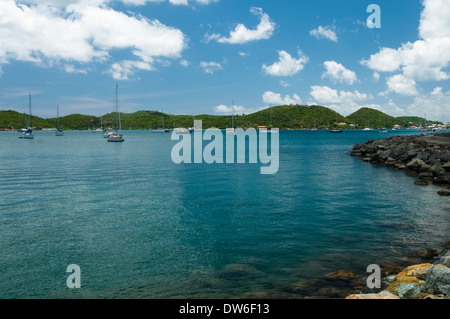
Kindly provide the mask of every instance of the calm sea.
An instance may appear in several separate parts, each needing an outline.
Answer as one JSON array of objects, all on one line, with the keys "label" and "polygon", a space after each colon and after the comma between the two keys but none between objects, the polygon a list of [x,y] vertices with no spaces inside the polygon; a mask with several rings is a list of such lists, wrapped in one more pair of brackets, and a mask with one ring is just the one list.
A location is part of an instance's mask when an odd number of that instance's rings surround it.
[{"label": "calm sea", "polygon": [[[369,264],[382,263],[411,255],[416,249],[438,246],[449,239],[450,217],[448,198],[437,196],[437,186],[421,187],[413,184],[414,178],[402,172],[363,162],[346,154],[354,144],[392,135],[361,131],[345,131],[340,135],[323,131],[281,131],[280,136],[280,169],[276,175],[260,175],[260,164],[173,164],[170,155],[174,143],[168,134],[153,134],[147,131],[124,131],[125,143],[107,143],[101,133],[66,131],[64,137],[56,137],[53,132],[38,131],[34,140],[20,140],[17,132],[0,132],[0,298],[239,298],[252,293],[267,293],[273,296],[282,296],[286,286],[316,278],[341,269],[364,273]],[[68,289],[66,267],[75,263],[81,267],[81,289]],[[396,135],[413,134],[407,131],[395,131]]]}]

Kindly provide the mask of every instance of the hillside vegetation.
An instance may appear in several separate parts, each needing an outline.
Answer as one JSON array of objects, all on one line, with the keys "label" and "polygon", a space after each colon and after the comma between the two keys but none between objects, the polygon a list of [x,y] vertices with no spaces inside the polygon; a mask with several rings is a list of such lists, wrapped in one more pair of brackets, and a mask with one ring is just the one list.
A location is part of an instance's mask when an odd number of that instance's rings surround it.
[{"label": "hillside vegetation", "polygon": [[[404,128],[425,123],[425,119],[418,117],[404,117],[396,118],[374,109],[362,108],[349,116],[345,117],[331,109],[321,106],[284,105],[265,109],[248,115],[235,115],[234,120],[234,127],[247,128],[261,126],[275,127],[283,129],[289,128],[293,129],[330,128],[334,127],[349,128],[363,128],[367,127],[374,128],[391,128],[395,125],[400,125]],[[192,127],[194,119],[203,121],[203,128],[209,128],[214,127],[222,129],[232,127],[233,119],[231,115],[173,115],[155,111],[139,111],[132,113],[120,113],[122,129],[133,129],[137,130],[148,129],[183,127]],[[59,117],[60,128],[64,130],[87,130],[101,127],[102,123],[104,128],[116,126],[116,113],[109,113],[99,117],[89,115],[75,114]],[[0,111],[0,130],[16,130],[28,126],[29,116],[26,114],[10,110],[8,111]],[[32,120],[34,129],[56,128],[57,118],[44,119],[33,115]]]}]

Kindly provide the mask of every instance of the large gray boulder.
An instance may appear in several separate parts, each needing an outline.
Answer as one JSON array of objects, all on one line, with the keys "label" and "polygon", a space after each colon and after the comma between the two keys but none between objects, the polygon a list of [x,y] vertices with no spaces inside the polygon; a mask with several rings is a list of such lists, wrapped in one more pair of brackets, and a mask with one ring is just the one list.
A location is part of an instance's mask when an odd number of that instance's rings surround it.
[{"label": "large gray boulder", "polygon": [[435,294],[443,294],[449,296],[450,294],[450,268],[443,266],[431,266],[427,272],[426,281],[422,291],[426,293]]}]

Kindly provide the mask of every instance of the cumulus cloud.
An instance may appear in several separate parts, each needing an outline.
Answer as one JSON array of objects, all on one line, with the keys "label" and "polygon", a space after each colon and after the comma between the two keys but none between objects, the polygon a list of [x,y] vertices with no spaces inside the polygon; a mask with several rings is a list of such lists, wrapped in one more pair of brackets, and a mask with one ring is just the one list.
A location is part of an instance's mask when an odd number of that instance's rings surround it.
[{"label": "cumulus cloud", "polygon": [[302,103],[302,99],[296,94],[295,93],[292,97],[286,94],[283,98],[280,93],[276,93],[269,91],[267,91],[263,94],[262,99],[263,97],[263,102],[267,104],[284,105],[291,105],[289,104],[301,105]]},{"label": "cumulus cloud", "polygon": [[34,63],[43,66],[52,66],[62,63],[74,67],[64,68],[69,72],[76,69],[75,63],[83,64],[92,62],[105,63],[111,60],[116,51],[126,50],[134,55],[135,59],[119,62],[112,64],[110,72],[115,79],[124,79],[137,70],[151,70],[155,57],[170,58],[179,58],[186,45],[185,35],[179,30],[163,24],[156,20],[150,20],[141,16],[131,16],[113,9],[106,6],[108,1],[97,0],[93,1],[48,1],[44,4],[38,1],[30,2],[29,5],[17,3],[13,0],[2,0],[0,6],[0,63],[7,63],[14,60]]},{"label": "cumulus cloud", "polygon": [[372,94],[360,93],[357,89],[353,92],[347,91],[342,91],[338,92],[338,91],[327,86],[312,86],[311,96],[318,102],[327,104],[334,103],[343,103],[368,100],[373,98]]},{"label": "cumulus cloud", "polygon": [[235,29],[231,31],[228,37],[224,37],[219,34],[215,34],[207,36],[207,40],[215,40],[220,43],[237,44],[242,44],[250,42],[264,39],[268,39],[272,36],[276,26],[274,22],[271,21],[269,15],[263,12],[261,8],[252,7],[249,11],[253,14],[260,17],[260,22],[256,28],[257,29],[248,29],[244,24],[238,24]]},{"label": "cumulus cloud", "polygon": [[391,77],[387,79],[388,92],[389,91],[391,91],[401,95],[412,96],[418,95],[418,91],[416,87],[416,82],[412,79],[406,77],[401,74],[399,74]]},{"label": "cumulus cloud", "polygon": [[215,110],[217,113],[226,114],[244,114],[248,113],[247,109],[245,107],[241,106],[237,106],[235,105],[231,106],[223,105],[223,104],[216,107]]},{"label": "cumulus cloud", "polygon": [[181,65],[185,67],[188,67],[190,64],[190,62],[184,59],[183,58],[180,62],[180,66]]},{"label": "cumulus cloud", "polygon": [[269,104],[287,105],[294,104],[302,104],[302,101],[300,97],[296,94],[295,93],[292,97],[289,95],[285,95],[283,98],[280,93],[275,93],[270,91],[266,91],[263,95],[263,102]]},{"label": "cumulus cloud", "polygon": [[440,87],[436,87],[429,93],[420,93],[414,97],[414,101],[410,104],[400,105],[396,104],[390,99],[386,107],[387,113],[396,116],[402,116],[415,115],[438,121],[448,121],[448,110],[446,106],[450,104],[450,91],[445,91]]},{"label": "cumulus cloud", "polygon": [[327,39],[337,43],[338,39],[338,38],[335,31],[335,27],[328,26],[322,27],[324,26],[320,26],[316,29],[314,29],[310,31],[310,35],[313,36],[318,39]]},{"label": "cumulus cloud", "polygon": [[202,61],[200,64],[200,66],[206,74],[212,74],[217,71],[223,69],[222,65],[220,63],[212,61],[210,62]]},{"label": "cumulus cloud", "polygon": [[320,105],[324,105],[333,109],[345,116],[350,114],[356,111],[362,107],[367,107],[376,109],[380,109],[380,105],[376,104],[364,104],[364,102],[373,99],[373,95],[365,93],[361,93],[356,90],[352,92],[350,91],[338,91],[327,86],[312,86],[311,97]]},{"label": "cumulus cloud", "polygon": [[355,72],[352,71],[347,69],[341,64],[334,61],[325,61],[324,64],[326,71],[323,73],[322,78],[328,78],[335,82],[345,83],[350,85],[354,84],[357,80],[357,76],[356,76]]},{"label": "cumulus cloud", "polygon": [[298,54],[299,58],[293,58],[290,54],[283,50],[278,51],[279,55],[279,61],[269,66],[263,64],[262,68],[265,73],[269,75],[276,76],[292,76],[303,70],[304,66],[308,61],[308,57],[306,57],[299,49]]},{"label": "cumulus cloud", "polygon": [[438,81],[450,79],[450,75],[446,70],[450,63],[450,18],[450,4],[449,0],[424,0],[423,3],[424,8],[421,14],[419,29],[419,39],[414,42],[408,42],[403,44],[398,48],[381,48],[378,53],[373,54],[367,59],[360,62],[376,72],[401,72],[398,77],[391,77],[387,78],[389,90],[397,92],[403,92],[412,95],[417,92],[412,89],[414,83],[411,81]]},{"label": "cumulus cloud", "polygon": [[[187,6],[191,2],[203,5],[206,5],[214,2],[218,2],[220,0],[194,0],[190,1],[186,0],[168,0],[170,4],[177,5],[185,5]],[[135,6],[144,5],[150,2],[163,2],[166,0],[119,0],[122,2],[129,5],[137,5]]]}]

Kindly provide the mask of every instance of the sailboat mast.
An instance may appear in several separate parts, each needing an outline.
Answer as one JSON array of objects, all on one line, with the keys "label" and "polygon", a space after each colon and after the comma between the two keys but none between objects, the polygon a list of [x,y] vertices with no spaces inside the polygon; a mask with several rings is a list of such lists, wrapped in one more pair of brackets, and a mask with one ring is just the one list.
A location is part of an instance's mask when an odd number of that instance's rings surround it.
[{"label": "sailboat mast", "polygon": [[[120,85],[116,84],[116,127],[119,127],[119,131],[120,130],[122,129],[122,125],[120,120],[119,105],[119,86]],[[117,121],[119,121],[119,125],[117,125]]]},{"label": "sailboat mast", "polygon": [[234,101],[233,99],[232,104],[232,126],[233,130],[235,128],[234,117],[234,108],[235,110]]},{"label": "sailboat mast", "polygon": [[272,128],[272,106],[270,102],[270,128]]},{"label": "sailboat mast", "polygon": [[30,126],[31,130],[33,126],[32,124],[32,120],[31,105],[31,92],[29,92],[29,118]]},{"label": "sailboat mast", "polygon": [[56,127],[58,131],[59,129],[59,104],[57,104],[57,127]]}]

